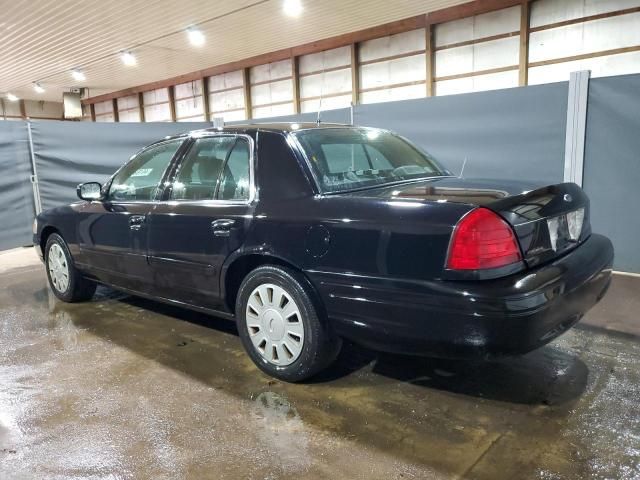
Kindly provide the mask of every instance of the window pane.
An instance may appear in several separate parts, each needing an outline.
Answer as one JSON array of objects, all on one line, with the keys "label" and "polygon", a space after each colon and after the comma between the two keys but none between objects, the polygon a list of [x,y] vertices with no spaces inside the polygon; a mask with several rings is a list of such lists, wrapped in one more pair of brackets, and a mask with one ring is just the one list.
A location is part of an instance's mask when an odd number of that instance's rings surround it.
[{"label": "window pane", "polygon": [[109,191],[108,199],[118,201],[154,200],[157,188],[166,169],[177,150],[182,143],[183,139],[177,140],[168,142],[146,149],[129,162],[114,178]]},{"label": "window pane", "polygon": [[249,143],[245,140],[239,139],[233,149],[225,166],[221,182],[218,198],[228,200],[245,200],[249,199],[250,187],[250,158]]},{"label": "window pane", "polygon": [[171,199],[178,200],[210,200],[214,198],[218,180],[226,158],[236,141],[235,137],[227,136],[200,138],[192,146],[180,167],[171,192]]},{"label": "window pane", "polygon": [[449,174],[430,156],[400,137],[384,130],[353,128],[326,128],[300,131],[295,134],[305,151],[311,167],[320,183],[319,188],[325,192],[343,191],[358,188],[365,188],[383,184]]},{"label": "window pane", "polygon": [[366,155],[362,145],[358,144],[331,144],[327,143],[321,145],[322,150],[325,157],[334,159],[328,166],[329,171],[332,173],[359,170],[369,168]]}]

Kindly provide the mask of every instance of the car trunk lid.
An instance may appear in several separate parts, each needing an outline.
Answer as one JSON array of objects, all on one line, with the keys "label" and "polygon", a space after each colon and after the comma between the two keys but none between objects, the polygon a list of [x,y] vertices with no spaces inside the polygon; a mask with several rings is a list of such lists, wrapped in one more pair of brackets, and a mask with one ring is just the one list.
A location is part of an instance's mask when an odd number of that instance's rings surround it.
[{"label": "car trunk lid", "polygon": [[516,233],[526,264],[532,267],[553,259],[573,248],[589,236],[590,232],[588,198],[580,187],[572,183],[563,183],[540,187],[525,182],[496,180],[466,179],[453,177],[435,177],[417,182],[393,185],[349,193],[349,195],[384,197],[391,199],[400,199],[458,203],[486,207],[499,214],[510,224]]}]

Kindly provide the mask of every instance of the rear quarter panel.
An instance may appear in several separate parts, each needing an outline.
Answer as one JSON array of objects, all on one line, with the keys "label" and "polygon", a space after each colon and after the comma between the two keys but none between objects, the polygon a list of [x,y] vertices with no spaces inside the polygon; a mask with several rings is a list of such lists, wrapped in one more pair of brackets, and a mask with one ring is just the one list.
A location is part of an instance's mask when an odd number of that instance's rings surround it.
[{"label": "rear quarter panel", "polygon": [[450,236],[457,221],[473,207],[460,204],[440,204],[433,202],[396,201],[372,198],[354,198],[334,196],[316,196],[294,201],[272,202],[258,209],[247,244],[283,259],[308,271],[316,271],[384,277],[395,277],[418,280],[438,278],[442,275]]}]

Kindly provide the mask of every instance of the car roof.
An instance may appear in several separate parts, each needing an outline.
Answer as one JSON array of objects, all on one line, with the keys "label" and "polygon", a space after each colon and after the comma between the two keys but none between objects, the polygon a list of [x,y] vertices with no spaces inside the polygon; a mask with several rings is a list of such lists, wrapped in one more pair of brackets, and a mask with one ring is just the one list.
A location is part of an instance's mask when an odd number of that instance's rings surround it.
[{"label": "car roof", "polygon": [[244,133],[257,130],[284,133],[295,131],[314,129],[345,128],[343,129],[354,128],[367,128],[365,127],[357,127],[353,125],[336,123],[297,122],[257,122],[253,123],[237,124],[195,130],[165,137],[162,141],[187,136],[196,136],[208,133]]}]

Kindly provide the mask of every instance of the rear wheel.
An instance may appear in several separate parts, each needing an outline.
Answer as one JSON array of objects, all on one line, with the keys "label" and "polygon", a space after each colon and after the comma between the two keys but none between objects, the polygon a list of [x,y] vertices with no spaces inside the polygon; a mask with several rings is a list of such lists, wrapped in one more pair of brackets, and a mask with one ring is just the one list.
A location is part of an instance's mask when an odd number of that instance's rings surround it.
[{"label": "rear wheel", "polygon": [[63,239],[60,235],[54,233],[48,237],[45,248],[45,260],[47,275],[50,286],[57,298],[66,302],[76,302],[90,299],[94,295],[96,288],[96,284],[84,278],[75,267],[71,256],[67,246]]},{"label": "rear wheel", "polygon": [[236,320],[241,340],[245,349],[256,365],[267,374],[286,381],[295,382],[309,378],[330,364],[336,358],[341,346],[341,340],[333,333],[328,322],[321,315],[321,310],[310,288],[300,274],[287,268],[271,266],[262,266],[249,273],[243,281],[238,292],[236,304]]}]

